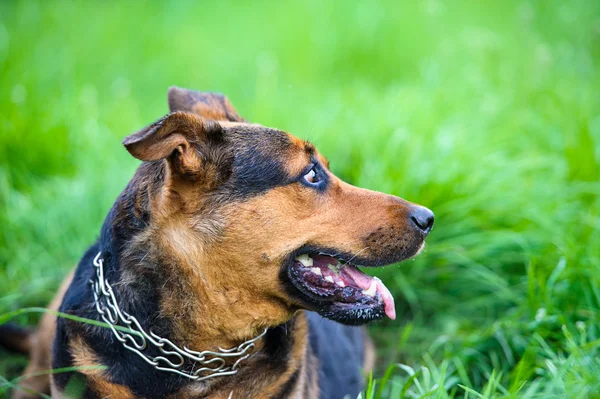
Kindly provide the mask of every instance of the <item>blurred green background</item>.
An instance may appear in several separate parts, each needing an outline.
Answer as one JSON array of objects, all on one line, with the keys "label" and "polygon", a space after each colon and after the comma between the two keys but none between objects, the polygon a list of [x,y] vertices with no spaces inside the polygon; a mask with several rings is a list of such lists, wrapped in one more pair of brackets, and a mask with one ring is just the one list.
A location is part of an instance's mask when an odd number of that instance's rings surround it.
[{"label": "blurred green background", "polygon": [[[379,349],[378,368],[364,397],[423,398],[600,398],[599,322],[600,292],[600,72],[600,1],[354,1],[308,1],[83,2],[65,1],[0,2],[0,314],[25,307],[46,305],[62,278],[96,237],[105,214],[139,163],[120,146],[121,138],[167,113],[166,90],[171,85],[225,93],[247,119],[283,129],[314,142],[331,161],[333,171],[353,184],[395,194],[430,207],[436,214],[436,225],[423,256],[378,273],[396,296],[400,318],[370,327]],[[25,363],[24,358],[0,352],[0,397]],[[15,321],[32,324],[39,317],[31,315]]]}]

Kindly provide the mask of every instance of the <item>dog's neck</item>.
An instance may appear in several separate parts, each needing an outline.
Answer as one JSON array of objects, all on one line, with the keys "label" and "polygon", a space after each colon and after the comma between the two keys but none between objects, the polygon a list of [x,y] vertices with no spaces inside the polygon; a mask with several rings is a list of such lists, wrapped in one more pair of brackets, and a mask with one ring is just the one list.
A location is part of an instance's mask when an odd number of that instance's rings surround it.
[{"label": "dog's neck", "polygon": [[[287,322],[269,329],[253,345],[254,349],[247,354],[252,355],[237,367],[235,374],[217,375],[215,379],[197,381],[190,379],[182,379],[163,370],[155,369],[150,365],[142,362],[137,365],[149,369],[143,374],[149,378],[159,378],[165,382],[165,388],[170,393],[177,393],[183,397],[228,397],[227,393],[235,393],[234,397],[261,397],[264,392],[274,389],[278,392],[300,392],[305,389],[306,379],[291,378],[299,372],[315,374],[315,370],[300,370],[308,344],[307,340],[308,326],[305,315],[301,313]],[[115,285],[114,293],[125,300],[117,304],[123,308],[127,308],[126,312],[139,319],[141,325],[159,332],[156,336],[169,333],[172,320],[166,320],[157,315],[148,318],[148,312],[152,313],[151,309],[143,306],[132,306],[131,299],[140,296],[130,285],[120,286]],[[103,278],[117,278],[119,271],[114,258],[105,250],[104,255],[108,260],[106,269],[107,273],[100,272]],[[120,382],[142,396],[148,396],[143,384],[130,382],[125,376]],[[118,352],[123,349],[119,340],[112,340],[114,347],[106,348],[108,352],[98,351],[99,356]],[[102,251],[96,257],[94,263],[104,271]],[[225,358],[228,364],[235,363],[239,358]],[[260,381],[256,381],[257,370],[263,377]],[[107,329],[102,329],[106,334],[111,332]],[[195,371],[183,368],[184,372]],[[100,340],[105,343],[111,340]],[[317,381],[313,375],[312,381]]]},{"label": "dog's neck", "polygon": [[[161,162],[143,165],[117,200],[106,218],[101,232],[100,243],[104,258],[107,277],[114,282],[124,309],[134,315],[140,313],[140,319],[152,321],[154,330],[162,333],[164,337],[196,351],[232,348],[260,334],[266,328],[281,325],[293,317],[287,304],[276,304],[267,309],[255,307],[239,298],[237,288],[224,286],[216,279],[203,274],[202,266],[194,263],[200,256],[193,253],[195,246],[189,246],[172,257],[173,251],[164,251],[163,243],[157,242],[156,235],[149,236],[152,203],[164,187],[167,172]],[[177,239],[163,235],[163,241],[170,243]]]}]

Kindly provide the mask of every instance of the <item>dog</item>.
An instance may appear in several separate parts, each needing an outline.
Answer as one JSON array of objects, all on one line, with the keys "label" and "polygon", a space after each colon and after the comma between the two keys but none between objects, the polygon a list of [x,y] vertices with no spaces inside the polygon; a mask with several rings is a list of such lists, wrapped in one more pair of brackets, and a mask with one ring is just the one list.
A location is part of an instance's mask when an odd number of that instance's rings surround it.
[{"label": "dog", "polygon": [[[96,243],[90,246],[49,307],[72,317],[45,314],[36,333],[29,335],[6,325],[1,333],[4,343],[31,354],[31,360],[14,398],[36,397],[35,392],[51,393],[52,397],[115,398],[355,398],[364,387],[364,374],[374,366],[374,346],[361,325],[387,317],[395,319],[394,299],[381,280],[367,275],[356,267],[380,267],[411,258],[420,252],[435,220],[432,211],[391,195],[353,187],[331,173],[328,162],[312,144],[283,131],[245,121],[224,95],[171,87],[168,94],[169,114],[123,140],[127,152],[143,162],[109,211]],[[50,368],[61,371],[50,375],[39,373]]]}]

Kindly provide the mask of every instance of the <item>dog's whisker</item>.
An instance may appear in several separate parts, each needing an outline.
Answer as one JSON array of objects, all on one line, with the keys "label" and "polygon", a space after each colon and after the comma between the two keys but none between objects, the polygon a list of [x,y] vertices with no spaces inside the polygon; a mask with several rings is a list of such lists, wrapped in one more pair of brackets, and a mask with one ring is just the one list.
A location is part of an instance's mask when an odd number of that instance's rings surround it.
[{"label": "dog's whisker", "polygon": [[359,251],[351,258],[347,261],[349,263],[355,258],[362,252],[368,249],[370,247],[368,246],[365,247]]},{"label": "dog's whisker", "polygon": [[[371,264],[405,259],[433,228],[432,212],[392,196],[346,185],[328,170],[328,162],[313,145],[286,132],[246,122],[223,95],[174,88],[169,89],[169,114],[122,141],[129,152],[143,163],[109,212],[96,245],[97,257],[83,256],[75,280],[69,277],[52,306],[55,311],[62,302],[72,316],[91,318],[110,327],[101,334],[83,329],[73,330],[74,322],[54,323],[55,332],[38,334],[42,338],[54,336],[57,356],[51,363],[58,368],[75,367],[70,356],[62,356],[67,350],[82,356],[81,363],[123,363],[121,370],[109,366],[94,386],[93,397],[121,397],[127,389],[141,397],[195,396],[212,397],[264,397],[273,392],[304,392],[305,397],[316,397],[320,389],[329,398],[328,381],[317,378],[318,369],[338,369],[339,362],[369,350],[362,332],[341,325],[357,325],[387,317],[396,319],[393,295],[382,281],[363,272],[353,261]],[[360,363],[354,363],[354,373],[335,380],[335,395],[356,397],[359,391],[341,392],[359,378]],[[81,284],[81,276],[93,265],[94,273],[86,284]],[[342,336],[356,333],[361,336],[346,343]],[[52,343],[33,348],[38,355]],[[298,384],[310,380],[310,393]],[[318,350],[320,345],[331,347],[329,354]],[[220,379],[222,383],[203,383],[210,378]],[[66,386],[58,380],[57,390]],[[401,239],[398,233],[412,235]]]}]

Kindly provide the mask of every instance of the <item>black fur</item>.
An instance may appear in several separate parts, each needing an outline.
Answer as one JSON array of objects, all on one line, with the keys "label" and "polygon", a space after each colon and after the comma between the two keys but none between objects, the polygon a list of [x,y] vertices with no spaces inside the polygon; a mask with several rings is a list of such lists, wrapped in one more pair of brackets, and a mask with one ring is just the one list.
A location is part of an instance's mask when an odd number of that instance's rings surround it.
[{"label": "black fur", "polygon": [[28,339],[32,332],[32,330],[11,323],[8,323],[0,325],[0,345],[10,350],[26,354],[29,352]]},{"label": "black fur", "polygon": [[360,327],[354,327],[344,326],[312,312],[307,312],[309,324],[309,336],[311,348],[319,360],[319,377],[320,399],[343,399],[347,394],[352,398],[356,398],[363,387],[362,367],[364,363],[364,354],[365,350],[364,333]]},{"label": "black fur", "polygon": [[272,399],[283,399],[288,398],[293,391],[298,380],[299,375],[301,370],[297,368],[288,380],[283,386],[280,390]]},{"label": "black fur", "polygon": [[[148,226],[150,221],[148,193],[162,184],[165,174],[165,161],[143,163],[140,169],[151,168],[153,173],[139,173],[145,176],[153,176],[153,181],[138,182],[135,177],[114,204],[105,221],[98,242],[89,248],[79,263],[72,282],[64,297],[60,311],[88,319],[101,320],[95,308],[90,281],[94,275],[93,259],[100,251],[104,260],[105,276],[112,284],[121,309],[136,317],[144,329],[165,337],[171,336],[170,322],[159,314],[160,297],[157,288],[165,279],[158,264],[137,271],[135,281],[124,284],[114,284],[122,280],[122,265],[134,263],[145,255],[131,250],[131,240]],[[74,366],[68,350],[68,342],[79,335],[99,357],[100,362],[106,366],[110,382],[126,386],[137,396],[149,399],[166,397],[182,389],[191,382],[187,378],[153,368],[136,354],[124,348],[109,329],[59,318],[53,348],[53,369]],[[221,200],[243,200],[279,186],[297,182],[299,176],[290,176],[285,168],[286,155],[293,144],[285,133],[274,129],[258,129],[238,127],[229,138],[236,149],[228,180],[217,189]],[[318,358],[321,390],[321,398],[341,398],[346,393],[356,396],[362,387],[361,367],[364,347],[359,330],[342,326],[309,312],[310,334],[310,346]],[[264,340],[264,348],[256,357],[255,365],[265,372],[278,373],[290,359],[291,349],[296,338],[291,333],[295,318],[287,323],[269,330]],[[62,391],[75,376],[86,380],[81,373],[57,373],[54,377],[57,388]],[[255,377],[252,369],[242,369],[236,376],[236,381],[251,384]],[[282,388],[279,397],[285,397],[294,387],[294,381],[299,375],[297,369],[291,381]],[[151,346],[146,349],[150,355],[158,355],[158,351]],[[91,391],[85,390],[83,398],[95,398]],[[253,134],[254,140],[242,140],[242,135]]]},{"label": "black fur", "polygon": [[[223,186],[222,191],[226,191],[231,196],[238,199],[246,199],[263,193],[273,188],[289,184],[296,180],[296,176],[290,176],[285,169],[286,155],[293,144],[284,132],[274,129],[264,128],[258,129],[239,126],[229,133],[236,149],[233,164],[233,171],[230,181]],[[252,136],[252,140],[248,140],[247,136]]]}]

